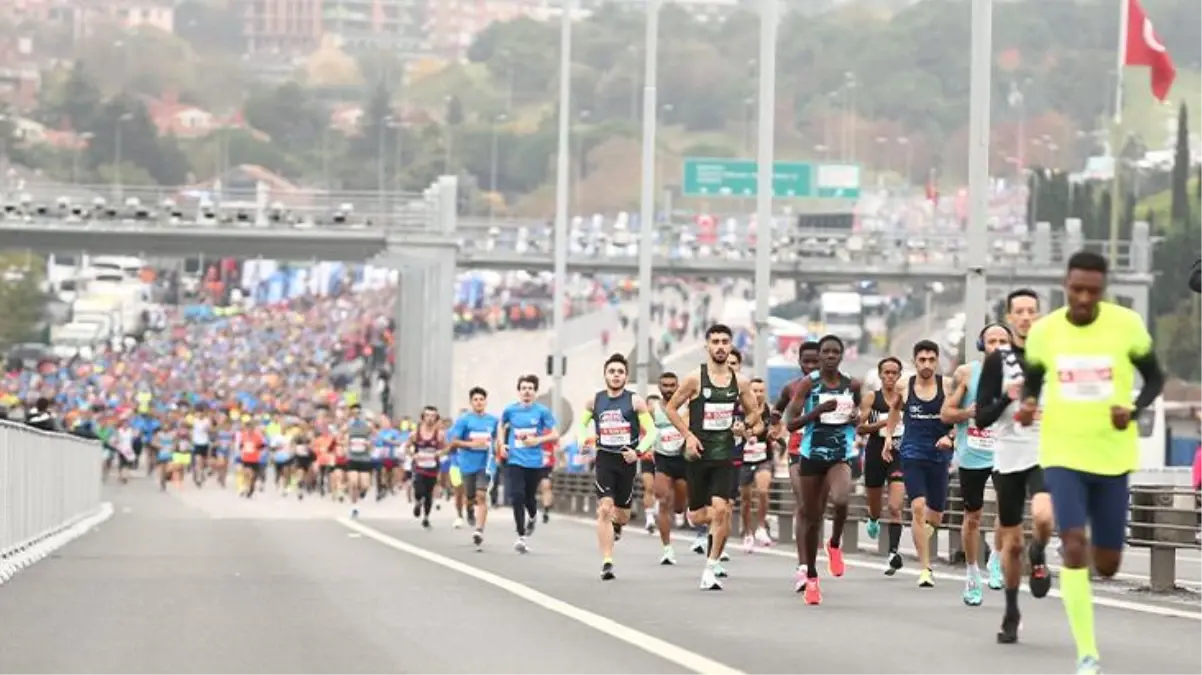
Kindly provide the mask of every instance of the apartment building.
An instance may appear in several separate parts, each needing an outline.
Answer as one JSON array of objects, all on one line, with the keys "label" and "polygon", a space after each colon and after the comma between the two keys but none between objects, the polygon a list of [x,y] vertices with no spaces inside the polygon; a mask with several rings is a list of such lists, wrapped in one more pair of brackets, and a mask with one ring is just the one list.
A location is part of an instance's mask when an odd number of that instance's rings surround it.
[{"label": "apartment building", "polygon": [[322,10],[322,27],[325,34],[334,36],[348,53],[367,51],[385,50],[405,56],[415,56],[427,53],[428,48],[427,29],[427,19],[430,8],[452,0],[324,0]]},{"label": "apartment building", "polygon": [[242,18],[247,54],[304,54],[319,48],[323,32],[322,18],[323,0],[231,0],[230,8]]}]

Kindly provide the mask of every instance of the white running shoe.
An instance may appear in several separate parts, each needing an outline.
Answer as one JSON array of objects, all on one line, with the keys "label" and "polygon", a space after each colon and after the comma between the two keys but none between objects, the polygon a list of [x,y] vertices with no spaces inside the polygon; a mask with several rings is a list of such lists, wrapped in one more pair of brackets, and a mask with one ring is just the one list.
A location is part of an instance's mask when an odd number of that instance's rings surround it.
[{"label": "white running shoe", "polygon": [[707,565],[703,571],[700,582],[700,589],[705,590],[722,590],[722,584],[716,576],[711,566]]},{"label": "white running shoe", "polygon": [[514,550],[520,553],[524,554],[530,551],[527,543],[525,537],[519,537],[515,542],[513,546]]},{"label": "white running shoe", "polygon": [[756,540],[752,535],[748,534],[743,537],[743,546],[745,554],[753,554],[756,546]]},{"label": "white running shoe", "polygon": [[462,529],[464,526],[464,519],[458,516],[453,523],[453,529]]},{"label": "white running shoe", "polygon": [[663,553],[660,560],[660,565],[676,565],[676,559],[674,550],[670,545],[664,547]]},{"label": "white running shoe", "polygon": [[755,531],[754,537],[756,545],[763,547],[768,547],[773,545],[773,541],[766,530],[762,526]]}]

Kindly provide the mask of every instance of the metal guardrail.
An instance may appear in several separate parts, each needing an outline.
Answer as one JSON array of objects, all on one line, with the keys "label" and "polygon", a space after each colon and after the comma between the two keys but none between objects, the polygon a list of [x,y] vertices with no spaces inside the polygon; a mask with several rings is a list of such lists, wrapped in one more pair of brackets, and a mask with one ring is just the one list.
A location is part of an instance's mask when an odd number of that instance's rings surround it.
[{"label": "metal guardrail", "polygon": [[8,421],[0,421],[0,568],[23,555],[25,551],[84,517],[94,513],[101,507],[101,456],[98,443],[62,433],[46,432]]},{"label": "metal guardrail", "polygon": [[[1157,593],[1177,589],[1176,552],[1181,549],[1200,549],[1198,539],[1200,512],[1195,492],[1178,486],[1133,486],[1131,492],[1130,521],[1127,540],[1127,546],[1150,549],[1150,588]],[[562,513],[591,514],[597,509],[592,472],[576,473],[557,471],[552,476],[556,509]],[[785,544],[793,541],[794,501],[788,478],[774,478],[769,491],[769,513],[778,519],[778,541]],[[963,501],[959,493],[958,481],[952,479],[942,528],[949,532],[949,550],[945,557],[950,562],[963,562],[961,529],[964,518]],[[843,534],[844,547],[853,551],[859,550],[860,525],[868,516],[865,494],[859,491],[850,496],[848,519]],[[996,519],[996,508],[992,488],[988,488],[981,522],[982,538],[993,529]],[[889,552],[886,537],[879,537],[877,553],[883,557]],[[931,556],[939,556],[939,538],[931,538]],[[1024,509],[1024,531],[1029,534],[1031,530],[1029,509]],[[642,498],[641,483],[636,483],[635,502]],[[911,522],[908,505],[903,512],[903,524]],[[735,535],[739,534],[740,518],[732,520]]]}]

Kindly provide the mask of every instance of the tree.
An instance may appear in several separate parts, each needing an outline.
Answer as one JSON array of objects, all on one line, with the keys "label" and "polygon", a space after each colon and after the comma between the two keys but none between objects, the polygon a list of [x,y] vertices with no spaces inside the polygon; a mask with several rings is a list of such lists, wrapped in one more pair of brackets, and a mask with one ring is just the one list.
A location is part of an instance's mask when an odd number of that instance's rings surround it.
[{"label": "tree", "polygon": [[0,345],[9,345],[35,339],[41,324],[47,296],[39,289],[44,275],[44,268],[40,258],[19,253],[6,253],[0,256],[0,316],[5,317],[0,323]]},{"label": "tree", "polygon": [[93,120],[102,103],[102,96],[84,61],[77,61],[72,68],[55,73],[50,85],[46,87],[40,100],[37,115],[40,121],[53,128],[69,128],[77,130],[86,130],[91,128]]},{"label": "tree", "polygon": [[1185,227],[1190,219],[1191,206],[1189,202],[1189,194],[1188,185],[1190,170],[1190,142],[1188,128],[1188,110],[1184,102],[1180,105],[1177,129],[1177,137],[1174,164],[1172,170],[1171,195],[1171,203],[1170,214],[1174,227]]},{"label": "tree", "polygon": [[1197,381],[1202,378],[1199,356],[1202,351],[1202,339],[1197,327],[1202,321],[1197,295],[1180,299],[1174,310],[1159,316],[1155,324],[1157,349],[1166,369],[1170,374],[1188,381]]},{"label": "tree", "polygon": [[316,100],[312,93],[295,82],[290,82],[271,88],[260,87],[254,90],[247,99],[243,109],[246,120],[250,126],[267,134],[284,152],[302,154],[321,145],[322,136],[329,125],[329,115],[325,108]]}]

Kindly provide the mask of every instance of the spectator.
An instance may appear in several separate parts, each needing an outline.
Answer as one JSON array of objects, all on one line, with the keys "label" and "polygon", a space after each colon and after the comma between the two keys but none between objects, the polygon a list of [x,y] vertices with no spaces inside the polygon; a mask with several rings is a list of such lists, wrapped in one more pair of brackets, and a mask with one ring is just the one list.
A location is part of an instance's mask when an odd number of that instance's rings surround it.
[{"label": "spectator", "polygon": [[50,403],[49,399],[42,397],[37,399],[33,408],[26,413],[25,420],[26,425],[45,431],[58,431],[58,426],[53,414],[50,410]]}]

